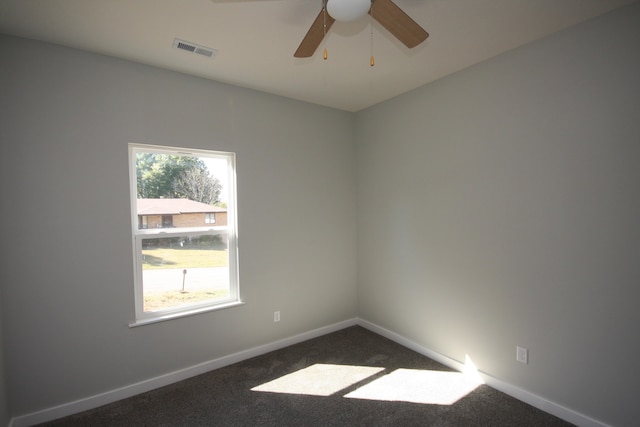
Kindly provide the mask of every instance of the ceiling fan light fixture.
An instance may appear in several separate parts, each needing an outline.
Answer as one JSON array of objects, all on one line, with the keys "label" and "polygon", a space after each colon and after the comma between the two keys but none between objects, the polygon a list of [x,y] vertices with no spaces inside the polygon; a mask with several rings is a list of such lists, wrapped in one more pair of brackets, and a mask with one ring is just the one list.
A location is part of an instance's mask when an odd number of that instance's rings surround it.
[{"label": "ceiling fan light fixture", "polygon": [[327,10],[330,16],[334,18],[337,21],[352,21],[365,16],[371,7],[371,0],[327,0]]}]

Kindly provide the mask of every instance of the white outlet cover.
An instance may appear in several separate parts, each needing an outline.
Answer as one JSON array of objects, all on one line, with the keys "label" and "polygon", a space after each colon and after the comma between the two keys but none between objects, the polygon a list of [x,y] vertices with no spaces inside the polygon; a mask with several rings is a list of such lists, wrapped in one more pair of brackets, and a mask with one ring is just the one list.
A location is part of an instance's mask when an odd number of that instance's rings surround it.
[{"label": "white outlet cover", "polygon": [[517,345],[516,356],[516,360],[521,363],[528,364],[528,349],[524,347],[518,346]]}]

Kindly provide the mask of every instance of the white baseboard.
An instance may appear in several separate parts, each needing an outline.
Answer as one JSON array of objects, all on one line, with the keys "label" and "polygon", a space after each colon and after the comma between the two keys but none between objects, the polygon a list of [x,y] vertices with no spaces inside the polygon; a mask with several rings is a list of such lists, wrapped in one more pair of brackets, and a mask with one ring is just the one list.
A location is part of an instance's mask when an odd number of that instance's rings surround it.
[{"label": "white baseboard", "polygon": [[[355,318],[249,349],[126,386],[103,393],[17,417],[13,417],[8,427],[26,427],[60,418],[104,405],[164,386],[276,350],[352,326],[359,325],[455,370],[463,372],[465,365],[461,362],[450,358],[418,344],[394,332],[363,319]],[[493,377],[482,372],[477,372],[484,383],[519,400],[581,427],[611,427],[606,424]]]},{"label": "white baseboard", "polygon": [[[477,373],[484,383],[491,387],[539,409],[580,427],[611,427],[609,425],[553,402],[515,386],[507,383],[480,371]],[[420,345],[394,332],[381,327],[363,319],[358,319],[358,324],[363,327],[427,357],[453,369],[459,371],[463,371],[465,365],[459,361],[450,358]]]},{"label": "white baseboard", "polygon": [[12,418],[9,427],[26,427],[56,419],[98,407],[126,398],[161,387],[254,357],[295,344],[349,327],[358,324],[358,319],[354,318],[287,338],[212,360],[143,381],[71,402]]}]

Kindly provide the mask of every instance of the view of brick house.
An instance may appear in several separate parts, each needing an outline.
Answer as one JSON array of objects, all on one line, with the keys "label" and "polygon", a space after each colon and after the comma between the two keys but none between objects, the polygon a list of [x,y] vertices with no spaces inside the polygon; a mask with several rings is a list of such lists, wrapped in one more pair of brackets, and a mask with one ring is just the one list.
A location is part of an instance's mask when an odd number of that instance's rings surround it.
[{"label": "view of brick house", "polygon": [[220,226],[227,225],[227,209],[198,202],[186,199],[137,199],[137,205],[138,225],[140,229],[155,228],[192,227],[200,227],[213,225]]}]

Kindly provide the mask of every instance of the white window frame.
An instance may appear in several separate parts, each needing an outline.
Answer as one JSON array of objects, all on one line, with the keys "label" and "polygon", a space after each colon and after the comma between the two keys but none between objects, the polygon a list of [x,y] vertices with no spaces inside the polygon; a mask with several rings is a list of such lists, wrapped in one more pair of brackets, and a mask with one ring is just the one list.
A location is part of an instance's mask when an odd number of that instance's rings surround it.
[{"label": "white window frame", "polygon": [[215,224],[216,222],[216,218],[215,213],[205,213],[205,223],[208,224]]},{"label": "white window frame", "polygon": [[[227,152],[175,147],[129,143],[129,171],[131,206],[131,226],[133,248],[134,280],[135,321],[128,326],[133,327],[230,307],[243,304],[240,296],[238,267],[236,178],[235,165],[235,153]],[[218,226],[213,224],[202,227],[179,227],[168,229],[140,229],[137,211],[137,191],[136,154],[140,152],[151,152],[161,154],[200,157],[223,158],[227,160],[227,169],[228,173],[226,186],[227,196],[227,226]],[[144,311],[142,240],[152,237],[165,238],[184,236],[220,235],[226,232],[228,236],[229,280],[229,294],[227,298],[205,301],[184,306],[149,312]]]}]

